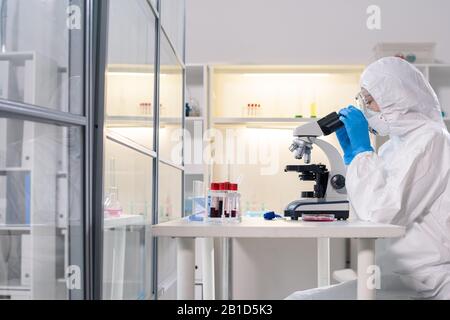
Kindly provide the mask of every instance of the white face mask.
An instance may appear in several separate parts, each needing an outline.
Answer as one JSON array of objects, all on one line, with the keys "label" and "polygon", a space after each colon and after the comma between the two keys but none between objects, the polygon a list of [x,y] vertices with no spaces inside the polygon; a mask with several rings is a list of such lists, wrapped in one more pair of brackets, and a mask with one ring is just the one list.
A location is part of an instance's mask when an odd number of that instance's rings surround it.
[{"label": "white face mask", "polygon": [[369,113],[365,113],[369,126],[369,129],[373,134],[381,136],[385,136],[389,135],[390,129],[389,130],[389,125],[387,121],[381,113],[372,111]]},{"label": "white face mask", "polygon": [[367,91],[363,91],[366,89],[362,89],[362,91],[356,96],[356,100],[358,108],[362,111],[367,120],[369,124],[369,131],[374,134],[381,136],[385,136],[389,135],[389,126],[387,121],[381,113],[381,112],[374,111],[370,109],[368,99],[372,99]]}]

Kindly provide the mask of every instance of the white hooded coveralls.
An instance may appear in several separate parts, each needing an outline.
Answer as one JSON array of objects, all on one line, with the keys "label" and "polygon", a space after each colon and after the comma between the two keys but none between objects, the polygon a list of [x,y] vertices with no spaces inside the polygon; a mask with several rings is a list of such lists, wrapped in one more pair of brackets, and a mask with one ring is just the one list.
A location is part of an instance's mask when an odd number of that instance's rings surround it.
[{"label": "white hooded coveralls", "polygon": [[[424,77],[414,66],[399,58],[392,57],[379,60],[368,67],[361,76],[361,87],[366,89],[378,104],[389,125],[390,140],[381,147],[378,153],[366,152],[357,155],[348,168],[347,179],[347,188],[352,211],[362,220],[406,226],[406,235],[402,238],[391,240],[379,240],[377,246],[381,243],[384,249],[377,252],[377,264],[381,267],[382,279],[382,290],[401,291],[409,291],[410,298],[450,299],[450,136],[442,119],[441,110],[436,94]],[[355,284],[346,284],[326,289],[315,289],[294,294],[291,298],[323,299],[352,298],[356,294],[342,291],[354,290]],[[381,298],[390,296],[382,293]]]}]

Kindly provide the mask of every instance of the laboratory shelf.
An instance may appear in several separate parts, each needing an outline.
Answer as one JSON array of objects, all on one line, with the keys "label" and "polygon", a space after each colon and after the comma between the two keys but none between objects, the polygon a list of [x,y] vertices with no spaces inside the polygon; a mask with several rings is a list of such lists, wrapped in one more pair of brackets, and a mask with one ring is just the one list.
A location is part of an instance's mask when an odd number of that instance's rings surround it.
[{"label": "laboratory shelf", "polygon": [[431,63],[420,63],[418,64],[413,64],[414,66],[419,67],[432,67],[430,68],[438,67],[449,68],[450,66],[450,64]]},{"label": "laboratory shelf", "polygon": [[105,218],[104,221],[104,228],[107,229],[117,228],[121,227],[132,226],[140,226],[144,225],[144,217],[141,215],[123,215],[119,217],[115,217]]},{"label": "laboratory shelf", "polygon": [[258,75],[258,74],[281,73],[309,73],[347,73],[362,72],[366,66],[363,65],[214,65],[213,67],[215,72],[222,73],[252,74]]},{"label": "laboratory shelf", "polygon": [[162,124],[181,124],[182,122],[182,118],[180,117],[161,117],[159,121],[161,125]]},{"label": "laboratory shelf", "polygon": [[29,225],[0,225],[0,231],[5,231],[22,232],[30,232],[31,230],[31,226]]},{"label": "laboratory shelf", "polygon": [[261,123],[266,123],[270,124],[275,123],[282,123],[293,124],[298,123],[313,122],[318,120],[315,118],[274,118],[252,117],[246,117],[238,118],[230,117],[228,118],[222,117],[218,118],[213,119],[214,124],[238,124]]},{"label": "laboratory shelf", "polygon": [[5,291],[10,292],[14,291],[27,292],[31,291],[31,289],[30,287],[22,286],[6,286],[0,285],[0,291]]},{"label": "laboratory shelf", "polygon": [[188,69],[192,71],[192,70],[200,72],[203,72],[205,67],[205,65],[201,64],[187,64],[186,67],[186,69]]},{"label": "laboratory shelf", "polygon": [[105,120],[105,123],[107,127],[131,127],[129,126],[136,127],[153,127],[154,125],[154,118],[150,116],[138,116],[140,115],[133,116],[129,115],[131,116],[107,116]]},{"label": "laboratory shelf", "polygon": [[8,168],[0,168],[0,172],[18,172],[31,171],[30,169],[17,167],[10,167]]},{"label": "laboratory shelf", "polygon": [[0,284],[0,290],[3,291],[29,291],[31,290],[30,286],[25,286],[21,284],[20,280],[12,280],[7,284]]},{"label": "laboratory shelf", "polygon": [[33,52],[15,52],[13,53],[4,53],[0,54],[0,61],[16,61],[31,60],[35,57],[35,53]]},{"label": "laboratory shelf", "polygon": [[186,121],[202,121],[205,119],[202,117],[186,117],[186,119],[185,117]]},{"label": "laboratory shelf", "polygon": [[[154,118],[150,116],[131,115],[127,116],[106,116],[106,126],[109,127],[153,127],[154,123]],[[160,117],[160,124],[181,124],[183,118],[179,117]]]},{"label": "laboratory shelf", "polygon": [[185,174],[188,175],[200,175],[204,174],[204,165],[202,164],[185,164]]}]

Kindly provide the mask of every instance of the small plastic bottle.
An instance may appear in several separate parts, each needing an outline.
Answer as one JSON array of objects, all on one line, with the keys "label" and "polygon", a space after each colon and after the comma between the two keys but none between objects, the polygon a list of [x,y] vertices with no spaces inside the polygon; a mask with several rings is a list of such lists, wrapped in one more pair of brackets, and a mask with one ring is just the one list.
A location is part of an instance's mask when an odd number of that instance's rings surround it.
[{"label": "small plastic bottle", "polygon": [[310,106],[310,117],[313,118],[317,118],[317,104],[316,102],[312,102]]}]

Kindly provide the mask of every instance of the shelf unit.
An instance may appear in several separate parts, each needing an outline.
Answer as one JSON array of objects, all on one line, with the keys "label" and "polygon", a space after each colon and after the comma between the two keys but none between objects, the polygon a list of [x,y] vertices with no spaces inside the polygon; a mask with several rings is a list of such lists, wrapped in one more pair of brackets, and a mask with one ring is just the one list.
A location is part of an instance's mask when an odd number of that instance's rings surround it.
[{"label": "shelf unit", "polygon": [[[186,124],[185,128],[190,137],[186,136],[185,153],[185,215],[192,214],[192,201],[194,189],[194,181],[199,181],[203,182],[204,190],[205,195],[207,188],[210,182],[211,170],[211,166],[205,166],[202,158],[195,157],[195,154],[203,154],[204,144],[206,138],[205,133],[211,128],[210,109],[210,89],[209,66],[196,64],[186,65],[186,101],[189,103],[195,103],[201,116],[190,117],[186,117]],[[196,239],[196,266],[195,273],[196,289],[195,296],[196,300],[201,300],[205,294],[203,286],[203,271],[202,267],[203,247],[204,249],[203,241],[212,241],[205,239]]]},{"label": "shelf unit", "polygon": [[[19,278],[7,279],[8,285],[0,284],[0,295],[12,299],[57,299],[57,291],[66,291],[65,286],[57,282],[58,274],[65,274],[69,261],[67,251],[69,238],[62,235],[68,228],[68,174],[60,171],[69,169],[68,156],[68,129],[26,121],[13,127],[8,124],[9,119],[0,119],[0,135],[6,137],[6,133],[17,138],[14,145],[4,141],[0,144],[5,146],[4,153],[16,153],[19,149],[20,158],[15,159],[15,164],[11,166],[1,163],[0,178],[4,179],[0,187],[2,199],[9,199],[0,212],[0,233],[7,238],[10,244],[15,243],[20,249],[20,263],[5,268],[14,268]],[[62,71],[57,68],[57,63],[35,52],[0,54],[2,73],[0,77],[7,76],[18,66],[23,68],[24,83],[23,102],[27,104],[57,108],[48,103],[58,85],[56,74]],[[0,90],[5,96],[1,98],[8,99],[8,79],[0,79],[0,85],[7,85]],[[9,201],[14,202],[16,209],[12,207],[8,209]],[[21,145],[16,141],[22,141]]]},{"label": "shelf unit", "polygon": [[[262,121],[266,118],[283,121],[287,119],[298,118],[298,115],[306,119],[312,116],[321,117],[349,103],[347,96],[354,96],[360,86],[355,86],[359,81],[359,76],[365,67],[358,65],[345,65],[277,66],[226,66],[220,65],[211,67],[211,94],[210,99],[212,120],[234,118],[238,121],[242,118],[255,118]],[[248,115],[257,112],[256,117]],[[257,105],[257,108],[252,108],[252,105]]]},{"label": "shelf unit", "polygon": [[[194,102],[201,116],[190,117],[186,117],[186,130],[190,137],[186,137],[185,152],[185,187],[186,198],[191,198],[193,190],[192,185],[194,181],[203,181],[205,185],[208,184],[209,169],[203,163],[203,159],[194,158],[196,152],[202,152],[205,132],[210,128],[209,121],[209,78],[208,73],[209,67],[205,65],[192,64],[186,66],[186,101],[191,103]],[[190,213],[190,202],[185,202],[185,213]]]},{"label": "shelf unit", "polygon": [[[209,67],[210,87],[210,126],[223,134],[222,140],[226,140],[226,130],[236,130],[236,144],[239,140],[244,143],[247,160],[251,158],[252,145],[257,145],[258,150],[272,149],[276,170],[270,170],[269,176],[265,176],[261,169],[268,166],[263,160],[271,160],[259,155],[258,163],[248,164],[212,164],[212,177],[214,181],[228,180],[241,182],[242,204],[244,211],[256,211],[266,209],[282,212],[285,205],[298,197],[299,192],[308,185],[298,181],[297,176],[284,173],[284,166],[297,162],[287,149],[292,141],[292,129],[297,126],[314,121],[353,102],[352,99],[359,90],[359,78],[365,66],[359,65],[297,65],[291,66],[218,65]],[[248,105],[254,103],[260,105],[262,109],[256,117],[243,116]],[[328,160],[321,151],[315,148],[313,152],[313,161],[327,164]],[[287,185],[293,186],[281,196],[272,197],[269,190],[280,189]],[[218,150],[215,154],[225,156],[230,154],[227,150]],[[325,139],[338,146],[336,137],[326,137]],[[317,117],[309,117],[314,102]],[[299,113],[304,117],[293,117]],[[255,184],[261,187],[254,188]],[[265,190],[258,194],[261,189]]]}]

